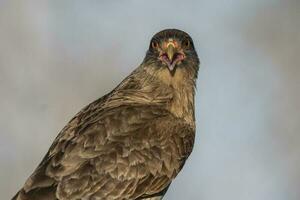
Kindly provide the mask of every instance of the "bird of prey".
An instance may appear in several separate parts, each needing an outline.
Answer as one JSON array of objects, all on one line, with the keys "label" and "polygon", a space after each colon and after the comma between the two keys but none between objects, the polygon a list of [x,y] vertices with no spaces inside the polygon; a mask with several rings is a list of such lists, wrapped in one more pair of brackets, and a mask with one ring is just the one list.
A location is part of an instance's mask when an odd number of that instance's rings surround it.
[{"label": "bird of prey", "polygon": [[162,199],[172,181],[177,176],[192,151],[195,137],[195,126],[194,99],[196,82],[199,65],[199,60],[191,37],[183,31],[175,29],[166,29],[155,34],[151,40],[148,50],[142,64],[138,67],[113,90],[84,108],[66,125],[56,138],[42,161],[12,200],[157,200]]}]

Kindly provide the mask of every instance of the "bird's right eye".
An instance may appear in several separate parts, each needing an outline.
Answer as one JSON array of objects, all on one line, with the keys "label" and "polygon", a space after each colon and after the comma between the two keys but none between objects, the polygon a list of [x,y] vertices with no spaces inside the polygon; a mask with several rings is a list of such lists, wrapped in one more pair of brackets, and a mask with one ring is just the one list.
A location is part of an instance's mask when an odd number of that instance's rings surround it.
[{"label": "bird's right eye", "polygon": [[152,48],[157,49],[159,45],[157,41],[152,41],[151,44]]}]

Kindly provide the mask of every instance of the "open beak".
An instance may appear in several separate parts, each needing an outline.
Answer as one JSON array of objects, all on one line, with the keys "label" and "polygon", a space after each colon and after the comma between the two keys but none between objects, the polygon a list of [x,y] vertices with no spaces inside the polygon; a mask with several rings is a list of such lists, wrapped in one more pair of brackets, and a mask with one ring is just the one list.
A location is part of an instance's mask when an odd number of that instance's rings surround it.
[{"label": "open beak", "polygon": [[173,41],[168,41],[165,46],[165,49],[162,55],[161,56],[161,60],[167,64],[168,68],[171,73],[174,73],[174,71],[176,64],[184,59],[185,57],[183,53],[181,53],[176,45]]},{"label": "open beak", "polygon": [[174,43],[169,42],[167,45],[167,49],[166,52],[169,60],[172,61],[173,61],[174,55],[176,51]]}]

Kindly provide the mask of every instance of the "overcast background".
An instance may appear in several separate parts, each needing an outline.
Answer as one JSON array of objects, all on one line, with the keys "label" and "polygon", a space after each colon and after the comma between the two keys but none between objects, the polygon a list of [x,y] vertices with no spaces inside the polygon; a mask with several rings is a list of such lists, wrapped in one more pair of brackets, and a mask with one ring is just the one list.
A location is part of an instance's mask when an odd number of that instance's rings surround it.
[{"label": "overcast background", "polygon": [[35,0],[20,1],[16,0],[0,0],[0,199],[10,199],[21,186],[40,161],[57,134],[74,114],[87,104],[108,92],[141,63],[152,35],[158,31],[170,27],[185,30],[193,37],[201,62],[196,100],[197,134],[194,151],[181,173],[172,185],[166,196],[167,200],[300,200],[300,18],[300,0],[235,0],[153,1],[131,0],[123,1]]}]

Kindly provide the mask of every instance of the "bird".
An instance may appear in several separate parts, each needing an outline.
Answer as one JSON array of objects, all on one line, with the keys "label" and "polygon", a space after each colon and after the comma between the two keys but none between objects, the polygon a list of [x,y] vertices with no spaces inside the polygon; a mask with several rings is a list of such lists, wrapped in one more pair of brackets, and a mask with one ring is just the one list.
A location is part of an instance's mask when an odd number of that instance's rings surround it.
[{"label": "bird", "polygon": [[196,83],[200,62],[191,36],[182,30],[174,29],[165,29],[155,34],[152,38],[145,56],[141,64],[113,90],[85,107],[75,115],[59,133],[41,162],[12,200],[159,200],[163,198],[171,183],[180,172],[193,149],[195,138],[195,101]]}]

